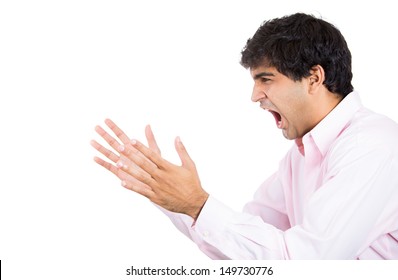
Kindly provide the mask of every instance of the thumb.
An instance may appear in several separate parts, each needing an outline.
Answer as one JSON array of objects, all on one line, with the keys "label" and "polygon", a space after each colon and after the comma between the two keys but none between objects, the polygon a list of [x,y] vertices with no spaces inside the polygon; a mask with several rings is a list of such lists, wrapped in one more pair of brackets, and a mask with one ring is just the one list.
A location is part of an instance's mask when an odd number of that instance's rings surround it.
[{"label": "thumb", "polygon": [[182,164],[182,166],[188,167],[190,169],[195,168],[195,164],[189,155],[187,151],[180,138],[181,137],[176,137],[175,142],[175,147],[178,154],[181,160]]}]

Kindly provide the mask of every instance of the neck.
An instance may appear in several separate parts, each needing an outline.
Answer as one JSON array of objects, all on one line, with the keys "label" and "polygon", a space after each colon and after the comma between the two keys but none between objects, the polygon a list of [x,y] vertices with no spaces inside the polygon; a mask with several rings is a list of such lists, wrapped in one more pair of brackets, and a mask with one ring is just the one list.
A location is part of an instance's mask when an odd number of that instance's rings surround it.
[{"label": "neck", "polygon": [[339,104],[343,98],[341,95],[335,94],[329,91],[326,91],[316,96],[313,105],[314,113],[314,122],[315,122],[314,126],[315,126],[321,121]]}]

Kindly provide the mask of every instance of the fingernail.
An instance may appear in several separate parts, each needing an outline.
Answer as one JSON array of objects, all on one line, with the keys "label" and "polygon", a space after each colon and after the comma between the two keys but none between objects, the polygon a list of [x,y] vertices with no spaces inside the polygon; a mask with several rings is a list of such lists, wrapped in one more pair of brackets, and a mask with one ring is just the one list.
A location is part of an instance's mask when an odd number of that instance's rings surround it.
[{"label": "fingernail", "polygon": [[127,184],[126,181],[122,180],[124,181],[121,181],[121,184],[124,188]]},{"label": "fingernail", "polygon": [[120,168],[124,166],[124,163],[122,161],[118,161],[117,164],[116,164],[118,168]]},{"label": "fingernail", "polygon": [[118,148],[119,153],[120,152],[123,152],[125,149],[124,145],[120,145]]},{"label": "fingernail", "polygon": [[177,138],[177,142],[182,143],[182,142],[179,136]]},{"label": "fingernail", "polygon": [[132,140],[130,141],[132,145],[134,145],[138,142],[134,139],[130,139]]}]

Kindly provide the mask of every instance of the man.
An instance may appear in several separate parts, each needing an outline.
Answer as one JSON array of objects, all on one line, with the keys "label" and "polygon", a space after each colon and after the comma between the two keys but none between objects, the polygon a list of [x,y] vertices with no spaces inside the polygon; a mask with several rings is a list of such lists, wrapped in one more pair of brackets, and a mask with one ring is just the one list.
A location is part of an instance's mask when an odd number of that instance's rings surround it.
[{"label": "man", "polygon": [[182,162],[181,166],[173,165],[162,158],[150,127],[145,128],[148,147],[136,140],[130,140],[122,130],[109,120],[105,122],[123,144],[119,142],[99,126],[95,129],[115,151],[108,150],[93,140],[92,145],[114,163],[107,162],[97,157],[94,160],[120,178],[123,186],[147,197],[161,208],[181,231],[195,242],[203,252],[214,259],[398,259],[398,125],[386,117],[372,112],[362,106],[357,92],[352,90],[351,55],[343,36],[333,25],[309,15],[300,13],[264,22],[248,42],[242,53],[241,65],[249,69],[254,81],[252,100],[273,115],[277,126],[286,138],[294,140],[294,144],[280,163],[279,169],[261,185],[251,202],[247,203],[242,213],[236,213],[207,193],[202,187],[194,163],[178,137],[174,144]]}]

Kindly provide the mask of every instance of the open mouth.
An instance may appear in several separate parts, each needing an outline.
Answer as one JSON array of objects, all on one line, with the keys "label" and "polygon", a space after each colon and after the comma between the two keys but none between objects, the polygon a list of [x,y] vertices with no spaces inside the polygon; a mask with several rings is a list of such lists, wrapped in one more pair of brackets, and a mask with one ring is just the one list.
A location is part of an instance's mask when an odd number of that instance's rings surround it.
[{"label": "open mouth", "polygon": [[278,128],[282,128],[282,119],[281,115],[277,112],[272,110],[267,110],[274,116],[276,124]]}]

